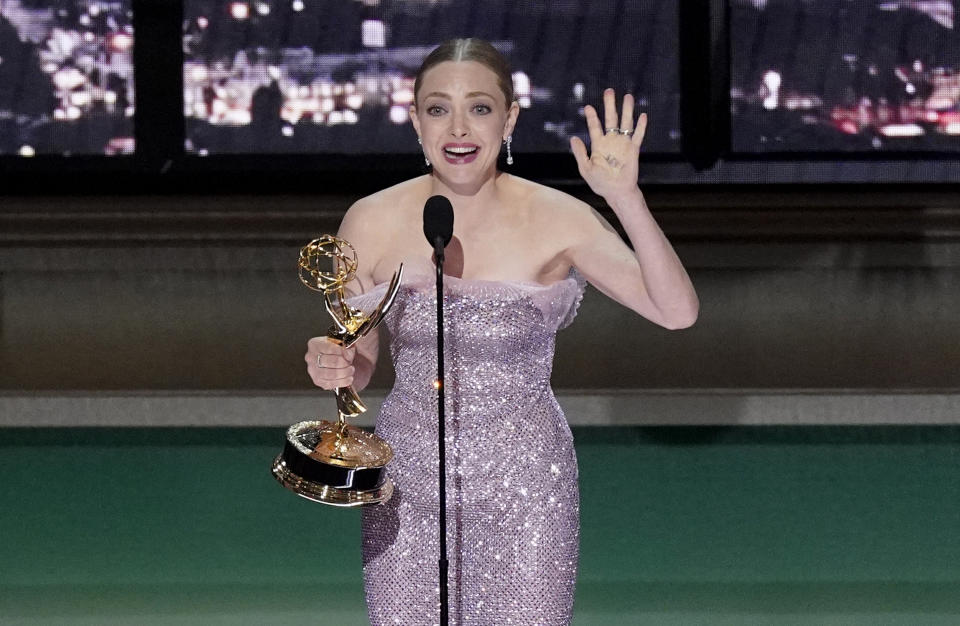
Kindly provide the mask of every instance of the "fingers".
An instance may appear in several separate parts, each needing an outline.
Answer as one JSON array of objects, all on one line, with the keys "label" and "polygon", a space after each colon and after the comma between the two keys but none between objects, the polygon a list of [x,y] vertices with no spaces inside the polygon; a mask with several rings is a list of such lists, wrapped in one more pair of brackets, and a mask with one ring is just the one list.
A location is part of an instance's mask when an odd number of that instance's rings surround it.
[{"label": "fingers", "polygon": [[[634,117],[636,100],[632,94],[626,94],[623,98],[622,107],[618,117],[615,89],[608,88],[603,91],[604,113],[604,124],[601,130],[602,135],[609,130],[619,130],[624,135],[632,134],[632,139],[637,146],[641,144],[646,126],[646,115],[641,113],[642,123],[638,121],[635,128]],[[591,121],[588,115],[588,128]],[[595,140],[592,133],[591,140]],[[590,108],[588,105],[585,111]]]},{"label": "fingers", "polygon": [[[339,357],[345,360],[349,364],[353,359],[356,352],[356,347],[345,348],[329,338],[324,336],[311,338],[307,344],[307,352],[305,356],[305,360],[316,360],[319,354],[325,357]],[[333,366],[336,363],[328,363]]]},{"label": "fingers", "polygon": [[[616,97],[614,89],[608,88],[603,91],[604,113],[604,122],[602,127],[596,109],[589,105],[584,107],[584,114],[586,118],[591,144],[595,145],[600,138],[607,134],[608,129],[620,131],[621,135],[628,136],[635,147],[639,148],[642,143],[647,125],[647,113],[641,113],[638,121],[634,124],[635,99],[632,94],[626,94],[623,99],[622,107],[619,116],[616,107]],[[587,162],[585,148],[583,153],[584,161],[579,157],[575,143],[571,140],[571,149],[576,157],[582,174],[583,162]]]},{"label": "fingers", "polygon": [[647,122],[648,118],[646,113],[641,113],[632,137],[631,139],[633,144],[638,148],[641,146],[647,126]]},{"label": "fingers", "polygon": [[317,363],[320,368],[343,368],[352,365],[353,357],[348,358],[339,353],[319,353],[316,358],[312,359],[312,362]]},{"label": "fingers", "polygon": [[328,390],[352,385],[355,373],[355,369],[352,365],[341,368],[334,368],[320,367],[315,363],[307,366],[308,374],[315,385]]},{"label": "fingers", "polygon": [[624,131],[634,131],[634,126],[633,118],[634,112],[634,98],[631,93],[624,96],[622,107],[622,112],[618,128]]},{"label": "fingers", "polygon": [[589,165],[589,160],[586,147],[583,141],[578,137],[571,137],[570,144],[571,150],[576,160],[581,176],[583,175],[585,170]]},{"label": "fingers", "polygon": [[612,88],[608,88],[603,91],[604,115],[604,130],[613,129],[618,128],[618,114],[617,112],[615,92]]},{"label": "fingers", "polygon": [[345,348],[331,341],[325,337],[315,337],[308,341],[308,349],[304,358],[307,364],[307,371],[315,385],[325,389],[333,389],[337,387],[345,387],[352,384],[355,371],[353,364],[356,352],[356,347]]},{"label": "fingers", "polygon": [[604,135],[604,129],[601,127],[598,115],[596,109],[590,105],[586,105],[584,108],[584,113],[587,123],[589,136],[592,144]]}]

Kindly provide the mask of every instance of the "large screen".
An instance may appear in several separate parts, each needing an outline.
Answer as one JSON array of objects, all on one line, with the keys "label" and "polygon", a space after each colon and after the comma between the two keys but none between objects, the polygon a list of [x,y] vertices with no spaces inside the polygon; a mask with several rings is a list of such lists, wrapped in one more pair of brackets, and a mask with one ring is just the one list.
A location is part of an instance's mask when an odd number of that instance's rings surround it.
[{"label": "large screen", "polygon": [[956,2],[940,0],[730,0],[730,23],[732,126],[731,148],[738,153],[795,152],[892,152],[907,151],[960,152],[960,34],[957,27]]},{"label": "large screen", "polygon": [[585,135],[584,104],[599,104],[601,91],[608,86],[633,93],[651,120],[645,144],[646,152],[679,152],[678,0],[626,0],[618,2],[572,0],[184,0],[184,101],[187,133],[185,149],[189,154],[297,153],[370,154],[419,152],[408,117],[416,68],[435,45],[451,37],[476,36],[492,41],[510,60],[521,113],[513,139],[515,152],[567,152],[571,134]]},{"label": "large screen", "polygon": [[0,0],[0,154],[29,157],[35,155],[107,155],[128,154],[134,152],[134,112],[132,0]]}]

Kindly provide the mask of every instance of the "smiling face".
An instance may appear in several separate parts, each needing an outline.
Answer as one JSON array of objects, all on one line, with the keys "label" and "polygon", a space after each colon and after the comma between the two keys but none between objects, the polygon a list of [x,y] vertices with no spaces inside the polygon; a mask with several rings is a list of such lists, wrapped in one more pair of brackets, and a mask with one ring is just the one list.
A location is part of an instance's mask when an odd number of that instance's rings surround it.
[{"label": "smiling face", "polygon": [[424,152],[433,165],[435,175],[457,192],[466,193],[476,189],[495,174],[497,159],[502,143],[513,130],[519,110],[515,101],[508,107],[494,72],[483,64],[473,61],[446,61],[433,66],[425,74],[410,113],[414,126],[422,141]]}]

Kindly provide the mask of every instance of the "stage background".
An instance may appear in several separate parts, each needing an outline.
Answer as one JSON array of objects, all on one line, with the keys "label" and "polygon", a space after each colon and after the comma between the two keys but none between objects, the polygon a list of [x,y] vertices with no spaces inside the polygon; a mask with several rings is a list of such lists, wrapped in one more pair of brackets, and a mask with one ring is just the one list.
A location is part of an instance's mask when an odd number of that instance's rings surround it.
[{"label": "stage background", "polygon": [[[690,272],[702,301],[700,321],[688,331],[664,332],[589,289],[575,324],[559,335],[553,385],[574,429],[581,470],[583,545],[575,624],[954,624],[960,620],[960,493],[960,167],[953,128],[957,2],[754,2],[617,3],[652,7],[673,32],[650,31],[667,64],[646,79],[666,105],[640,169],[648,202]],[[59,149],[22,158],[22,136],[0,158],[0,557],[0,620],[5,624],[363,624],[357,514],[308,504],[275,485],[268,471],[288,423],[334,412],[330,394],[312,389],[301,361],[306,339],[327,327],[317,295],[302,287],[294,273],[298,248],[319,233],[335,231],[345,209],[360,196],[423,170],[413,145],[390,154],[288,153],[234,152],[200,157],[186,141],[200,125],[185,109],[185,45],[204,7],[251,20],[290,14],[274,4],[132,0],[131,4],[62,1],[82,40],[82,14],[132,10],[136,88],[117,125],[125,138],[118,152],[65,156]],[[572,158],[516,137],[514,171],[582,197],[612,216],[577,180]],[[44,126],[15,112],[0,81],[0,128]],[[329,55],[392,56],[364,45],[361,31]],[[0,10],[37,20],[42,1],[1,0]],[[392,378],[382,365],[365,395],[375,411]],[[435,2],[437,23],[470,23],[453,9],[476,3]],[[564,69],[545,55],[526,66],[533,87],[545,84],[534,68]],[[558,15],[583,15],[602,3],[563,2]],[[380,16],[389,7],[347,0],[336,4]],[[408,52],[434,42],[425,34],[404,44]],[[560,21],[544,10],[543,34]],[[811,48],[806,39],[819,32],[824,45]]]}]

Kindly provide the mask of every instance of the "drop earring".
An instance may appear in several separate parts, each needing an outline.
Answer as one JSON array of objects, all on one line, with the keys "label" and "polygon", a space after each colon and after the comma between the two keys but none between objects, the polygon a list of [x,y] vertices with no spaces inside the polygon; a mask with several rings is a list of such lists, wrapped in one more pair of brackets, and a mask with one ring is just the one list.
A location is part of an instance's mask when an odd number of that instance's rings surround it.
[{"label": "drop earring", "polygon": [[[427,157],[424,152],[424,158],[425,164],[427,167],[431,167],[431,163]],[[422,138],[418,137],[418,145],[419,143],[422,149]]]},{"label": "drop earring", "polygon": [[512,155],[511,148],[512,138],[511,134],[506,140],[507,155],[506,162],[509,165],[513,165],[514,161]]}]

